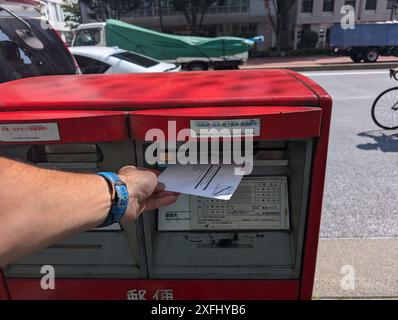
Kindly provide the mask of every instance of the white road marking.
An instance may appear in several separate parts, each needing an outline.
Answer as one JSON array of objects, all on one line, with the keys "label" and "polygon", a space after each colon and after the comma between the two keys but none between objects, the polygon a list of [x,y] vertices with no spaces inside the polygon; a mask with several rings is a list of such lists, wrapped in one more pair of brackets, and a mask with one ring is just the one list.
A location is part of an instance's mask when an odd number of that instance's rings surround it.
[{"label": "white road marking", "polygon": [[343,75],[341,76],[354,75],[368,75],[377,74],[388,75],[389,73],[388,69],[381,71],[366,71],[362,72],[358,71],[348,72],[341,72],[335,71],[337,72],[331,72],[327,73],[321,72],[313,73],[303,72],[301,73],[307,76],[338,76]]}]

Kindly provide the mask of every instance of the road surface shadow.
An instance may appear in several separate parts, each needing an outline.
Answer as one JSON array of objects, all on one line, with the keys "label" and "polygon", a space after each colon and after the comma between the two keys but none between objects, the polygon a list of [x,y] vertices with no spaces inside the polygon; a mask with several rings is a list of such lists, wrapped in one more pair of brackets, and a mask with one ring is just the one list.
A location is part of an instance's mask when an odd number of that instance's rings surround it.
[{"label": "road surface shadow", "polygon": [[379,130],[375,131],[360,132],[357,136],[363,137],[370,138],[374,140],[373,142],[369,142],[364,144],[358,144],[357,147],[362,150],[379,150],[383,152],[398,152],[398,131],[386,131]]}]

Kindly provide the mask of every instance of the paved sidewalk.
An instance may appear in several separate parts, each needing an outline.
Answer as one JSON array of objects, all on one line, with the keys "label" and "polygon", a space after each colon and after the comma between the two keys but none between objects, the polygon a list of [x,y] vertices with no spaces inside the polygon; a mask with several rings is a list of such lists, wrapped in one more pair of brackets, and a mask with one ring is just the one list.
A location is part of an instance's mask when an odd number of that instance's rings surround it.
[{"label": "paved sidewalk", "polygon": [[321,239],[319,245],[318,258],[314,290],[314,299],[324,299],[369,298],[374,299],[383,298],[394,299],[398,298],[398,239],[394,238],[377,238],[373,239]]},{"label": "paved sidewalk", "polygon": [[398,57],[380,57],[377,63],[353,63],[349,57],[335,56],[313,56],[309,57],[289,57],[267,58],[251,58],[246,65],[241,67],[241,69],[265,69],[286,68],[298,71],[327,70],[336,70],[359,69],[368,69],[389,68],[398,66]]}]

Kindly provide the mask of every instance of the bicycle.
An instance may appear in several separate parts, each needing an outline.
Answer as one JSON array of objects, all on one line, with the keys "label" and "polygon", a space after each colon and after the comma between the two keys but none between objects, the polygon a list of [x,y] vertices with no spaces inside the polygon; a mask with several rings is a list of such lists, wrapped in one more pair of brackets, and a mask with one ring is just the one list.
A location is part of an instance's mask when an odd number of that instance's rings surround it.
[{"label": "bicycle", "polygon": [[[376,125],[383,129],[389,130],[393,130],[398,129],[398,87],[393,87],[381,93],[376,99],[373,104],[372,109],[372,118]],[[394,69],[390,69],[390,79],[394,78],[394,79],[398,81],[397,75]]]}]

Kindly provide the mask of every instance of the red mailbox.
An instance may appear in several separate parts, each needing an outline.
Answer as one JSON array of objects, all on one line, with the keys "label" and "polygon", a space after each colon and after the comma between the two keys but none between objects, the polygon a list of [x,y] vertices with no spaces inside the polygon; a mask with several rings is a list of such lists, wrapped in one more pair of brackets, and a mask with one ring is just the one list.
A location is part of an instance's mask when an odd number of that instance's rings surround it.
[{"label": "red mailbox", "polygon": [[[313,81],[299,74],[286,70],[263,71],[248,71],[172,73],[98,76],[58,76],[24,79],[0,85],[0,155],[33,163],[39,166],[90,172],[107,170],[114,171],[126,164],[151,167],[143,155],[151,142],[145,135],[151,129],[162,129],[170,141],[168,124],[172,121],[176,131],[192,127],[198,123],[238,123],[250,121],[255,127],[253,172],[244,177],[231,201],[216,201],[182,194],[176,204],[144,215],[137,221],[121,226],[93,230],[62,242],[6,267],[0,275],[0,299],[282,299],[310,299],[312,295],[321,214],[332,101],[326,92]],[[44,265],[54,265],[56,286],[54,290],[45,290],[40,287],[41,271]],[[200,216],[202,220],[214,216],[230,224],[228,228],[194,224],[193,220]],[[263,202],[270,201],[274,205],[272,211]],[[254,223],[246,223],[248,215]]]}]

